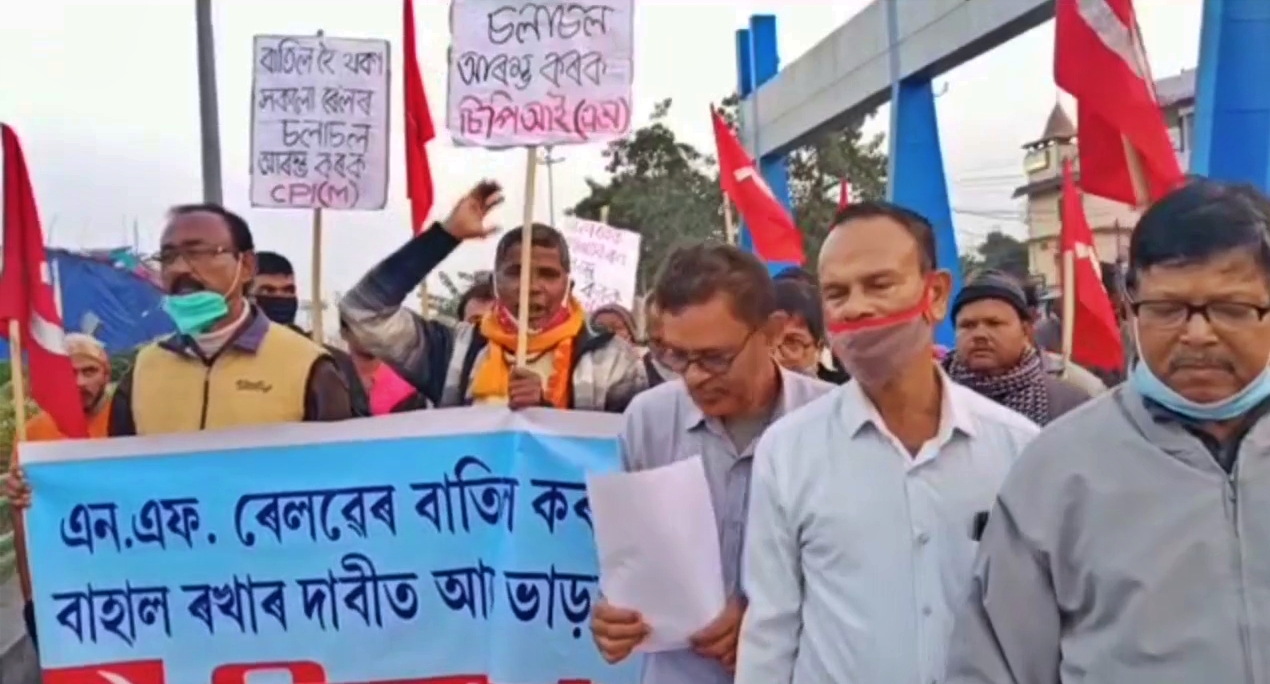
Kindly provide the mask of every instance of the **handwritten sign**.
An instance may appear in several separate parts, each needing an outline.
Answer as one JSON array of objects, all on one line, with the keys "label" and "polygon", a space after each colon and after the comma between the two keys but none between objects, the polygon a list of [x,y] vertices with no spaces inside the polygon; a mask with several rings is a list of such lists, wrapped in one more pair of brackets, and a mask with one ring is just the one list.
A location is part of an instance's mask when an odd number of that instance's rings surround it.
[{"label": "handwritten sign", "polygon": [[388,177],[389,95],[390,60],[388,41],[310,36],[255,36],[254,41],[250,194],[253,207],[379,210],[386,205]]},{"label": "handwritten sign", "polygon": [[496,147],[572,144],[609,141],[627,135],[631,126],[631,91],[633,72],[633,0],[602,0],[594,2],[499,0],[453,0],[451,18],[452,46],[450,55],[447,125],[457,145]]},{"label": "handwritten sign", "polygon": [[617,469],[620,416],[538,409],[514,413],[498,407],[439,410],[337,423],[275,426],[226,432],[73,442],[22,448],[34,499],[27,518],[45,684],[97,682],[243,684],[271,672],[269,681],[460,684],[499,682],[634,684],[640,663],[608,667],[596,651],[588,627],[598,573],[584,473]]},{"label": "handwritten sign", "polygon": [[595,221],[576,219],[565,227],[564,233],[569,246],[571,261],[571,275],[575,283],[574,292],[586,310],[591,311],[603,305],[616,303],[631,309],[635,302],[638,268],[640,256],[641,236],[635,232],[617,228]]}]

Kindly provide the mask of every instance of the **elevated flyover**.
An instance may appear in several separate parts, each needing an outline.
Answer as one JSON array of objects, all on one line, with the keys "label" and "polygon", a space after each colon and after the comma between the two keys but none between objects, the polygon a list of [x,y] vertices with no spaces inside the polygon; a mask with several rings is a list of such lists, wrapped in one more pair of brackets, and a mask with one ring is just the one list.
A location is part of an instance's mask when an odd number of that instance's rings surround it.
[{"label": "elevated flyover", "polygon": [[[788,205],[790,199],[785,154],[821,132],[861,117],[892,99],[888,198],[924,214],[936,229],[940,266],[952,271],[959,286],[959,261],[940,146],[932,79],[1051,19],[1056,0],[875,0],[802,56],[781,70],[773,15],[752,15],[749,26],[736,32],[736,49],[741,137],[756,157],[770,189]],[[1198,71],[1197,104],[1191,172],[1215,178],[1248,182],[1270,192],[1270,83],[1266,65],[1270,64],[1270,0],[1204,0]],[[946,323],[938,332],[941,343],[952,343],[952,327]],[[1076,0],[1094,7],[1108,0]],[[1136,0],[1140,8],[1153,0]]]}]

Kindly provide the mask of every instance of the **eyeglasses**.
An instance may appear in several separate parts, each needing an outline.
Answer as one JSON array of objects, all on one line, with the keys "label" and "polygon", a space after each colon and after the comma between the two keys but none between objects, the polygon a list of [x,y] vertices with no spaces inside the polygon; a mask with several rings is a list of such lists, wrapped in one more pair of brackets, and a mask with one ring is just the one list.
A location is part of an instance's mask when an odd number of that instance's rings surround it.
[{"label": "eyeglasses", "polygon": [[220,256],[234,253],[233,249],[221,246],[198,246],[168,247],[146,258],[145,261],[165,267],[171,266],[179,259],[183,259],[189,267],[196,269],[210,265]]},{"label": "eyeglasses", "polygon": [[782,353],[792,356],[796,356],[804,354],[816,348],[816,343],[799,337],[786,337],[779,342],[778,347]]},{"label": "eyeglasses", "polygon": [[1225,301],[1216,301],[1199,304],[1166,300],[1144,300],[1130,303],[1130,308],[1138,319],[1139,324],[1161,328],[1175,328],[1187,324],[1193,316],[1199,315],[1215,328],[1234,329],[1255,324],[1263,320],[1270,311],[1270,307],[1243,302]]},{"label": "eyeglasses", "polygon": [[689,367],[695,364],[703,371],[711,376],[721,375],[728,372],[758,329],[752,329],[734,351],[687,352],[660,344],[651,343],[651,349],[657,361],[675,373],[682,375],[686,373]]}]

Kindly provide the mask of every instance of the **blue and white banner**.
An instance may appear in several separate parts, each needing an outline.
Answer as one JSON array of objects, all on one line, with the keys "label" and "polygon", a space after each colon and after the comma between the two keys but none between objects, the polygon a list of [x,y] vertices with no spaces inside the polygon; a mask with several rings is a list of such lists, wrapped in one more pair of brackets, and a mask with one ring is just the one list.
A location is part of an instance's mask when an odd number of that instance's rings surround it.
[{"label": "blue and white banner", "polygon": [[617,470],[619,416],[542,409],[513,413],[499,407],[429,411],[330,424],[298,424],[183,435],[23,445],[22,458],[33,495],[27,526],[45,684],[481,684],[634,683],[639,665],[606,666],[590,640],[589,615],[598,590],[597,563],[583,473]]}]

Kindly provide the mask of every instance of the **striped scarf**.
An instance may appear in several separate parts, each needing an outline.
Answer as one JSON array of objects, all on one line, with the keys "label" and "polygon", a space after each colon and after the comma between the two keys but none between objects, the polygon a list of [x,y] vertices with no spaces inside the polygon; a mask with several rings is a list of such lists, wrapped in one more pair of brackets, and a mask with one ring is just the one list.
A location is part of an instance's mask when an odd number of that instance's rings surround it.
[{"label": "striped scarf", "polygon": [[953,380],[1002,405],[1026,416],[1039,425],[1045,425],[1050,419],[1049,395],[1046,386],[1046,376],[1041,357],[1035,349],[1029,347],[1020,360],[1014,367],[999,374],[989,375],[969,369],[957,359],[954,353],[945,358],[946,371]]}]

